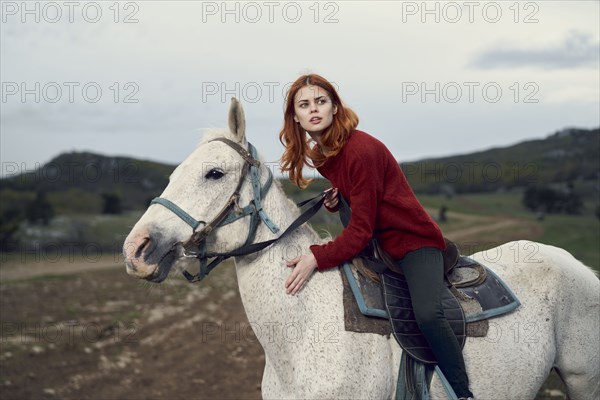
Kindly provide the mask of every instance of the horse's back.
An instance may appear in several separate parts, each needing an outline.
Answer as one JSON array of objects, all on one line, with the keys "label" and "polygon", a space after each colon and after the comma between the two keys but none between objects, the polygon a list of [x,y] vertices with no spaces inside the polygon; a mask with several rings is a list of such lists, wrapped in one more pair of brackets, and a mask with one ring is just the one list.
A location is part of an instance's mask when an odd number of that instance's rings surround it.
[{"label": "horse's back", "polygon": [[[490,332],[487,337],[477,341],[477,346],[465,346],[465,356],[476,390],[477,382],[491,366],[499,371],[495,376],[497,382],[506,381],[499,376],[506,372],[507,378],[518,369],[526,366],[531,375],[539,373],[540,377],[531,376],[519,382],[520,378],[506,379],[514,385],[498,392],[518,395],[536,393],[550,368],[555,367],[567,385],[570,398],[585,398],[591,393],[598,394],[598,385],[589,382],[598,382],[600,361],[600,344],[597,337],[600,327],[600,282],[596,274],[566,251],[560,248],[530,241],[515,241],[470,256],[490,268],[510,286],[522,304],[515,312],[490,321]],[[482,358],[493,353],[502,352],[502,359],[488,360]],[[495,378],[491,375],[483,380]],[[488,393],[478,393],[480,397]]]}]

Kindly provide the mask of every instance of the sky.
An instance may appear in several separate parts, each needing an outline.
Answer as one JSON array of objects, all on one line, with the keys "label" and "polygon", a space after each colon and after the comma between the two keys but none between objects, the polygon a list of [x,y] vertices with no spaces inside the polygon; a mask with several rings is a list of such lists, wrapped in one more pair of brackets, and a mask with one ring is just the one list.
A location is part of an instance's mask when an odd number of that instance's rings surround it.
[{"label": "sky", "polygon": [[225,127],[230,97],[235,96],[243,103],[247,121],[247,137],[269,163],[276,164],[283,151],[277,135],[282,126],[285,90],[301,73],[319,73],[334,83],[345,104],[353,109],[360,118],[359,128],[382,140],[400,162],[472,152],[542,138],[566,127],[594,128],[600,126],[600,7],[598,1],[510,1],[295,1],[226,1],[109,1],[81,2],[1,1],[0,72],[2,87],[0,118],[0,154],[3,177],[35,169],[63,152],[86,151],[112,156],[125,156],[179,164],[194,150],[205,128]]}]

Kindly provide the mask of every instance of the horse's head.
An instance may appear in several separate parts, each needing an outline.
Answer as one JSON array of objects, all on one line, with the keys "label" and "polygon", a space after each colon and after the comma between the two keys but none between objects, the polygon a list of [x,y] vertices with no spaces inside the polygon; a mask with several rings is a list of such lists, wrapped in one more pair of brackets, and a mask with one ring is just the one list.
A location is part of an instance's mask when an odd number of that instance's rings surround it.
[{"label": "horse's head", "polygon": [[[246,162],[240,151],[248,147],[245,137],[245,121],[243,109],[237,99],[232,99],[228,119],[229,130],[221,129],[208,131],[199,145],[191,155],[173,171],[169,179],[169,183],[160,198],[187,214],[198,224],[194,229],[190,228],[195,223],[186,222],[183,217],[164,204],[152,204],[133,228],[125,241],[123,250],[126,262],[127,272],[133,276],[159,282],[165,279],[175,262],[182,257],[184,252],[181,244],[189,240],[194,230],[201,231],[219,215],[237,188],[240,194],[239,204],[249,204],[253,198],[251,179],[243,177],[242,173]],[[205,241],[207,251],[225,252],[230,251],[242,245],[239,238],[246,237],[240,232],[249,225],[246,217],[215,229],[209,229],[210,234]]]}]

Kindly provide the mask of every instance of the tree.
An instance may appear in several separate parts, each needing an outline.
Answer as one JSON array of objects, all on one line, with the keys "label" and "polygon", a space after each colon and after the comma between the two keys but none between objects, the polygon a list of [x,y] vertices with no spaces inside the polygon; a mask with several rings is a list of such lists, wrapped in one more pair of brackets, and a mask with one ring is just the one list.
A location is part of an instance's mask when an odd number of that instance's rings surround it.
[{"label": "tree", "polygon": [[122,211],[121,198],[115,194],[107,193],[103,195],[104,204],[103,207],[103,214],[120,214]]},{"label": "tree", "polygon": [[42,191],[38,191],[35,198],[32,202],[28,204],[26,211],[26,217],[28,221],[34,224],[40,224],[47,225],[52,217],[54,216],[54,210],[51,204],[47,201],[45,193]]},{"label": "tree", "polygon": [[543,186],[541,187],[529,187],[525,190],[522,201],[523,205],[528,209],[535,212],[556,213],[573,214],[580,214],[583,207],[583,203],[579,195],[572,190],[563,191],[555,190],[549,187]]},{"label": "tree", "polygon": [[11,240],[15,232],[17,232],[19,225],[23,218],[24,211],[22,207],[20,208],[16,207],[12,207],[3,211],[0,215],[0,250],[5,251],[12,251],[15,249],[10,246],[15,244],[11,242]]}]

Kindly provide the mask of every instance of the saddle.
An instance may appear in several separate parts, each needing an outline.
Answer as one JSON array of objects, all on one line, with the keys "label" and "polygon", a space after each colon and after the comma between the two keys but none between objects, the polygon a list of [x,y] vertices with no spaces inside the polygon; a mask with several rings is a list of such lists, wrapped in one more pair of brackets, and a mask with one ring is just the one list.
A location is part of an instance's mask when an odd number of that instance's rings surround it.
[{"label": "saddle", "polygon": [[[360,268],[361,273],[354,273],[348,263],[343,264],[345,327],[347,331],[393,334],[400,345],[413,359],[423,363],[436,364],[435,358],[415,319],[407,283],[400,269],[391,257],[381,247],[375,238],[371,238],[368,246],[352,263]],[[445,238],[446,249],[443,253],[444,271],[447,287],[442,296],[444,314],[455,334],[462,348],[469,332],[467,325],[512,311],[521,304],[509,288],[490,270],[467,257],[461,257],[457,245]],[[339,194],[340,207],[339,214],[342,225],[347,226],[351,216],[351,209],[346,199]],[[470,333],[485,336],[487,324],[476,329],[471,325]],[[386,319],[386,325],[372,323],[374,318]],[[373,304],[366,305],[365,296],[372,300]],[[465,317],[465,310],[469,310],[469,315]],[[354,299],[348,298],[351,292]],[[468,274],[466,268],[470,268]]]},{"label": "saddle", "polygon": [[[446,248],[442,252],[444,267],[444,274],[448,276],[458,263],[461,256],[458,247],[455,243],[444,237],[445,244]],[[377,240],[373,239],[370,244],[370,248],[375,258],[384,262],[387,268],[397,273],[402,273],[391,257],[382,249]]]},{"label": "saddle", "polygon": [[[407,283],[401,271],[394,265],[395,271],[372,257],[363,255],[344,264],[341,269],[344,286],[345,329],[349,331],[385,334],[393,334],[401,347],[414,359],[427,364],[436,364],[435,358],[415,319]],[[520,305],[519,300],[505,283],[488,268],[465,256],[459,256],[446,270],[445,278],[447,286],[442,295],[444,313],[462,348],[468,336],[486,336],[489,319],[512,311]],[[457,246],[452,244],[455,252],[459,254]],[[380,248],[378,253],[386,255]]]}]

